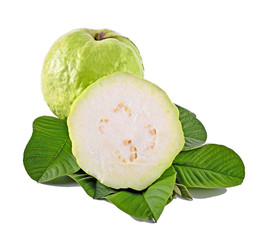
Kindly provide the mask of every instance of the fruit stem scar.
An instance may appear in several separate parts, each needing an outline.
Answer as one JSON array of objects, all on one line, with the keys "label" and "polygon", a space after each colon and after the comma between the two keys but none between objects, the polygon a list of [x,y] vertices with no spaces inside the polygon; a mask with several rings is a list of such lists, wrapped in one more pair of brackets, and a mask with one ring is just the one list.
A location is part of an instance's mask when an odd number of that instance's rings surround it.
[{"label": "fruit stem scar", "polygon": [[98,41],[99,40],[103,40],[105,35],[105,33],[103,32],[98,32],[100,33],[96,33],[94,37],[94,39]]}]

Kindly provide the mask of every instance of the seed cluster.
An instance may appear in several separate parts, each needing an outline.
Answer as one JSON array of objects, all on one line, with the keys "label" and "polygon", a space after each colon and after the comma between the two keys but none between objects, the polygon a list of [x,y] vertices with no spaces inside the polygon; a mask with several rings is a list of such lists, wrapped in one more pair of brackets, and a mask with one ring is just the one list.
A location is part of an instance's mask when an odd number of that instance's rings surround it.
[{"label": "seed cluster", "polygon": [[[130,162],[130,163],[137,159],[138,155],[137,149],[135,145],[133,143],[131,139],[126,139],[122,141],[122,142],[124,146],[129,147],[129,158],[127,159],[121,155],[121,152],[117,149],[115,152],[115,153],[120,161],[124,163]],[[154,149],[156,141],[157,136],[157,132],[155,128],[154,129],[150,123],[143,128],[148,129],[149,134],[152,136],[152,140],[151,144],[147,147],[146,146],[145,150],[149,150]],[[123,111],[127,113],[129,118],[130,116],[131,118],[132,113],[131,109],[125,104],[123,103],[119,103],[113,110],[114,113],[117,113],[119,111]],[[105,118],[101,118],[99,122],[98,129],[102,135],[103,133],[104,135],[104,130],[105,124],[109,123],[109,119]]]},{"label": "seed cluster", "polygon": [[121,155],[119,150],[116,150],[115,153],[117,155],[118,159],[124,163],[126,163],[126,159]]},{"label": "seed cluster", "polygon": [[129,161],[132,162],[137,158],[137,151],[136,147],[132,144],[132,141],[127,139],[128,140],[124,140],[123,143],[125,146],[128,146],[129,144],[130,148],[130,154]]},{"label": "seed cluster", "polygon": [[116,108],[113,109],[114,113],[117,113],[119,110],[124,111],[128,114],[128,117],[131,117],[132,116],[132,112],[130,108],[126,105],[122,103],[119,103]]},{"label": "seed cluster", "polygon": [[127,145],[131,143],[131,140],[124,140],[123,143],[125,145]]},{"label": "seed cluster", "polygon": [[149,133],[153,136],[153,140],[151,145],[145,149],[147,150],[154,149],[156,141],[157,135],[156,129],[155,129],[150,125],[152,124],[149,124],[144,127],[149,129]]},{"label": "seed cluster", "polygon": [[103,128],[104,130],[104,124],[102,123],[108,123],[109,121],[109,119],[105,118],[103,120],[102,118],[99,122],[98,130],[103,134],[104,132]]}]

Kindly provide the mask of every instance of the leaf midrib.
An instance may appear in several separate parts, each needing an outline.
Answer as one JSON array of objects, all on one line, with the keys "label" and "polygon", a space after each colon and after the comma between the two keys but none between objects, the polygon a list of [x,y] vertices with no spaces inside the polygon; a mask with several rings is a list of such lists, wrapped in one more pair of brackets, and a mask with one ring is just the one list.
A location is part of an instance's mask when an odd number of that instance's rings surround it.
[{"label": "leaf midrib", "polygon": [[[200,141],[204,142],[206,139],[204,138],[205,139],[201,139],[201,138],[202,136],[203,137],[202,135],[200,138],[200,136],[198,135],[197,137],[194,138],[195,137],[191,137],[185,136],[185,138],[192,140],[193,140],[197,141],[195,140]],[[199,138],[196,138],[199,137]]]},{"label": "leaf midrib", "polygon": [[66,144],[66,143],[68,139],[68,135],[59,149],[54,157],[52,157],[52,159],[49,163],[47,167],[44,169],[46,169],[43,173],[38,180],[39,183],[40,181],[40,179],[42,179],[44,175],[47,171],[49,167],[50,167],[52,163],[54,163],[57,158],[63,149]]},{"label": "leaf midrib", "polygon": [[243,177],[241,177],[230,175],[224,173],[220,173],[215,171],[204,168],[192,166],[189,166],[181,164],[173,163],[174,166],[178,166],[183,167],[192,168],[205,171],[212,172],[212,173],[222,175],[231,177],[241,179],[243,179]]}]

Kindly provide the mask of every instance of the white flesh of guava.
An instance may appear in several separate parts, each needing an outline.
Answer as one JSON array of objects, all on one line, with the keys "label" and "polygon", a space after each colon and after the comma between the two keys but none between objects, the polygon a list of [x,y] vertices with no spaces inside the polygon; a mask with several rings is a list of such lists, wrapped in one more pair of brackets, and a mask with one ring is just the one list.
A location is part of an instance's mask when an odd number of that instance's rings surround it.
[{"label": "white flesh of guava", "polygon": [[72,106],[68,121],[69,132],[72,143],[73,153],[77,160],[79,166],[87,173],[95,177],[102,183],[107,186],[114,188],[131,188],[137,190],[141,190],[152,184],[171,164],[176,155],[181,151],[184,145],[184,138],[177,108],[173,105],[165,92],[155,85],[148,81],[133,76],[127,73],[116,73],[107,77],[100,79],[89,87],[77,98]]}]

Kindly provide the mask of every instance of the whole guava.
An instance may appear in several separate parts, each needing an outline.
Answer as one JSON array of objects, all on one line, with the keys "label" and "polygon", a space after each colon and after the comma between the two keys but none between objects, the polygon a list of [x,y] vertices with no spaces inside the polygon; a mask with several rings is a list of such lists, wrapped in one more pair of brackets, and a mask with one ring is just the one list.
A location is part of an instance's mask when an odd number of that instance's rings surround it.
[{"label": "whole guava", "polygon": [[137,47],[127,38],[114,31],[106,29],[94,30],[84,28],[74,30],[62,36],[53,44],[44,61],[41,78],[42,91],[45,100],[52,112],[61,119],[66,119],[69,114],[70,108],[74,100],[91,84],[100,78],[115,72],[129,72],[139,77],[143,77],[144,71],[142,60]]}]

